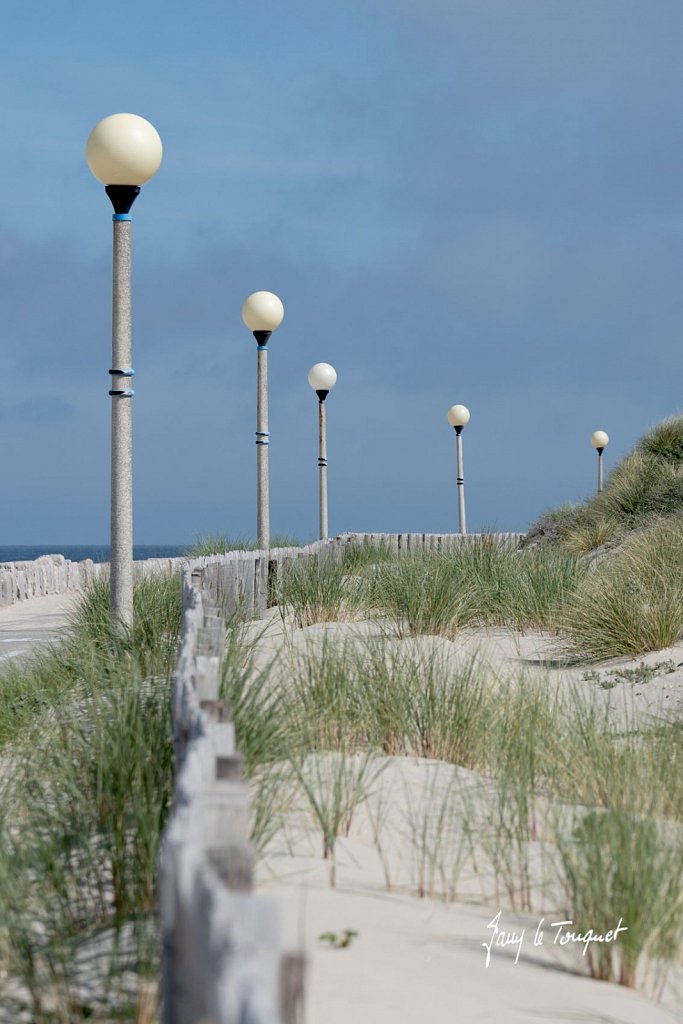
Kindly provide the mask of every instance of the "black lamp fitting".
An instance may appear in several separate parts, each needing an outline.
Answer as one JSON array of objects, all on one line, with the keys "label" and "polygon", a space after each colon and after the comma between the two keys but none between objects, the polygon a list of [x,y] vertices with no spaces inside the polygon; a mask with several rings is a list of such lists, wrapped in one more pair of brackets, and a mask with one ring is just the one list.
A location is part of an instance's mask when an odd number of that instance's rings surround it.
[{"label": "black lamp fitting", "polygon": [[106,185],[105,191],[111,201],[115,214],[128,214],[135,200],[141,191],[140,186],[134,185]]}]

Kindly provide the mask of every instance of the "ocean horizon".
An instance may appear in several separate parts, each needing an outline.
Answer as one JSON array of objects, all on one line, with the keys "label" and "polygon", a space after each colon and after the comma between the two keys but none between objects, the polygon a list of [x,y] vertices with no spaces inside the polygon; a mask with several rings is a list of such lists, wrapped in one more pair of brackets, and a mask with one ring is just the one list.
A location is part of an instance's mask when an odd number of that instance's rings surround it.
[{"label": "ocean horizon", "polygon": [[[44,555],[53,554],[60,554],[70,561],[82,561],[88,559],[98,563],[109,561],[110,545],[104,542],[103,544],[80,545],[0,545],[0,563],[7,562],[32,561]],[[142,560],[150,558],[166,558],[183,556],[191,547],[190,543],[185,545],[134,545],[133,552],[134,560]]]}]

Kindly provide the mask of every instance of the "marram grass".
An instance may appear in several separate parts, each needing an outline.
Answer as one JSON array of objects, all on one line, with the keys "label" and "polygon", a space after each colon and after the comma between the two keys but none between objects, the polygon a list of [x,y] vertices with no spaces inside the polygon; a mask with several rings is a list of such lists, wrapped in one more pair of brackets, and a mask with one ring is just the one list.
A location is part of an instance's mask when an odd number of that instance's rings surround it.
[{"label": "marram grass", "polygon": [[653,456],[661,461],[666,461],[670,463],[683,463],[683,415],[671,417],[661,422],[649,430],[639,442],[638,447],[643,453]]},{"label": "marram grass", "polygon": [[663,519],[643,532],[633,534],[613,557],[602,562],[584,578],[568,606],[563,621],[563,635],[566,646],[575,654],[590,660],[602,660],[625,655],[636,655],[669,647],[679,642],[683,636],[683,519]]},{"label": "marram grass", "polygon": [[558,865],[567,900],[567,917],[571,920],[589,923],[594,932],[605,934],[622,923],[624,929],[615,945],[592,946],[587,953],[588,968],[593,977],[634,988],[639,964],[645,954],[662,969],[676,960],[683,936],[683,839],[679,830],[673,831],[654,819],[640,816],[627,809],[608,808],[577,814],[572,834],[564,828],[557,829]]},{"label": "marram grass", "polygon": [[[259,543],[252,538],[218,534],[202,536],[185,552],[188,557],[197,557],[228,553],[232,551],[244,551],[259,550]],[[269,548],[298,547],[302,544],[297,538],[287,535],[276,535],[271,538]]]},{"label": "marram grass", "polygon": [[306,559],[296,560],[283,566],[275,586],[275,598],[282,612],[290,612],[297,628],[304,628],[315,623],[326,622],[352,621],[357,618],[363,606],[363,594],[359,582],[355,577],[346,575],[343,565],[324,558],[314,556]]},{"label": "marram grass", "polygon": [[[85,1019],[130,1019],[142,990],[149,1005],[159,967],[155,918],[157,865],[160,839],[172,793],[172,743],[169,719],[171,680],[180,634],[180,583],[175,577],[147,579],[135,587],[135,628],[121,634],[110,631],[107,586],[99,583],[83,594],[64,642],[13,666],[0,682],[4,755],[13,765],[0,787],[0,957],[13,987],[13,1007],[20,1020],[23,997],[31,1020],[44,1024]],[[12,705],[23,687],[34,703],[11,723]],[[138,967],[132,975],[128,969],[131,959]]]},{"label": "marram grass", "polygon": [[[388,888],[397,885],[390,851],[396,822],[384,813],[377,773],[390,757],[421,757],[436,766],[447,764],[475,771],[452,790],[427,786],[422,804],[404,807],[413,892],[447,899],[472,898],[472,888],[461,889],[462,878],[481,878],[482,898],[513,909],[555,914],[563,899],[565,915],[591,928],[613,917],[623,895],[621,915],[633,918],[633,934],[609,959],[595,954],[588,963],[593,975],[633,985],[644,962],[658,961],[663,971],[683,951],[683,919],[674,891],[683,878],[683,730],[678,722],[651,726],[633,722],[616,732],[607,710],[578,687],[558,690],[537,677],[497,678],[483,662],[453,663],[439,643],[377,636],[340,642],[331,638],[288,661],[274,690],[256,685],[249,715],[241,718],[240,743],[262,753],[253,761],[252,774],[257,795],[254,826],[256,840],[262,848],[282,823],[282,806],[308,805],[335,883],[334,850],[356,807],[367,804],[376,846]],[[268,759],[262,738],[271,732],[281,760]]]},{"label": "marram grass", "polygon": [[109,589],[106,581],[97,581],[80,595],[64,635],[59,644],[40,648],[23,658],[5,663],[0,671],[0,747],[22,735],[44,716],[56,702],[82,679],[102,678],[102,686],[110,672],[114,671],[121,658],[131,659],[142,676],[172,673],[176,662],[181,610],[181,592],[179,575],[164,577],[148,577],[136,585],[134,593],[135,624],[133,629],[113,634],[110,626]]}]

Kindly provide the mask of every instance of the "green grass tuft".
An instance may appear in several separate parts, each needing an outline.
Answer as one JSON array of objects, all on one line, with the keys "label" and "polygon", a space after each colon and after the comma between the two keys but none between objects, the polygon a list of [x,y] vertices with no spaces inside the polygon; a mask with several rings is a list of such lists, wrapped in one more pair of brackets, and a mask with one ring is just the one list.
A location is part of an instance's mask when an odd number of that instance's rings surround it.
[{"label": "green grass tuft", "polygon": [[610,560],[600,563],[583,581],[571,601],[564,619],[564,641],[574,654],[592,660],[602,660],[625,655],[631,656],[662,649],[678,643],[683,635],[683,529],[677,519],[661,521],[647,530],[633,535]]},{"label": "green grass tuft", "polygon": [[363,606],[363,596],[361,587],[355,578],[346,576],[344,566],[327,559],[315,556],[304,559],[296,560],[282,566],[280,575],[275,585],[275,598],[282,611],[291,613],[297,628],[304,628],[317,622],[351,621],[356,618]]},{"label": "green grass tuft", "polygon": [[[227,535],[208,535],[198,539],[195,544],[186,551],[187,557],[200,557],[227,553],[233,551],[250,551],[259,549],[258,541],[243,537],[235,537]],[[270,548],[291,547],[299,547],[302,543],[297,539],[287,535],[277,535],[271,538]]]},{"label": "green grass tuft", "polygon": [[562,878],[568,902],[566,918],[579,924],[578,931],[585,932],[590,926],[595,934],[605,934],[620,925],[625,928],[617,944],[591,945],[585,954],[592,977],[634,988],[638,964],[645,953],[655,960],[671,963],[675,960],[683,932],[683,844],[680,837],[651,820],[645,819],[623,809],[611,808],[605,811],[592,810],[578,818],[571,839],[562,828],[557,835]]},{"label": "green grass tuft", "polygon": [[[94,988],[92,1013],[104,1019],[117,1008],[138,998],[127,965],[134,960],[140,992],[157,976],[158,959],[155,917],[157,864],[161,834],[171,801],[173,748],[169,719],[171,681],[180,635],[180,583],[178,577],[146,579],[134,588],[135,628],[121,633],[110,630],[107,585],[100,582],[83,594],[63,642],[10,667],[0,680],[0,734],[12,769],[0,785],[0,958],[12,977],[25,987],[33,1019],[40,1022],[81,1020],[81,986],[85,972]],[[16,715],[17,700],[22,693],[27,696]],[[93,967],[83,968],[90,957]]]},{"label": "green grass tuft", "polygon": [[673,463],[683,463],[683,416],[674,416],[663,421],[654,427],[645,434],[639,443],[639,448],[644,454],[652,456],[662,461]]}]

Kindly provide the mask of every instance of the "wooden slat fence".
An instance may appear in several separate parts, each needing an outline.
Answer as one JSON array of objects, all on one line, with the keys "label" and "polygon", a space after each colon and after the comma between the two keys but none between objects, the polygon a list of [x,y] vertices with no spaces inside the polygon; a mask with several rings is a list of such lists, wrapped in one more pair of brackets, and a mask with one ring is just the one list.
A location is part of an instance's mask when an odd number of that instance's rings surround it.
[{"label": "wooden slat fence", "polygon": [[[183,572],[183,634],[174,685],[172,716],[176,763],[174,806],[164,835],[159,873],[162,968],[163,1024],[295,1024],[300,1020],[303,995],[303,965],[300,957],[282,953],[276,901],[251,891],[254,855],[249,839],[250,826],[248,789],[242,773],[230,708],[219,696],[221,666],[225,641],[225,622],[209,594],[205,579],[212,567],[193,567]],[[246,589],[253,587],[254,558],[228,560],[240,567]]]},{"label": "wooden slat fence", "polygon": [[356,545],[387,546],[399,555],[441,551],[446,552],[477,543],[483,535],[503,548],[517,549],[524,534],[502,533],[481,535],[433,534],[361,534],[347,533],[325,541],[317,541],[307,546],[251,551],[235,551],[219,556],[210,556],[188,562],[191,569],[202,569],[204,573],[204,585],[227,618],[239,611],[247,619],[263,617],[269,604],[273,582],[291,563],[314,556],[341,562],[345,548]]},{"label": "wooden slat fence", "polygon": [[[304,548],[274,549],[269,552],[233,552],[225,556],[211,556],[192,560],[186,557],[148,559],[134,562],[134,575],[135,581],[152,574],[167,574],[182,570],[188,565],[212,564],[219,558],[229,559],[230,569],[224,571],[225,586],[241,586],[248,607],[250,602],[251,584],[247,576],[253,571],[263,573],[263,578],[254,584],[255,599],[265,585],[268,563],[277,564],[318,552],[337,558],[346,544],[363,543],[389,544],[396,552],[440,550],[449,550],[463,544],[472,543],[478,535],[473,534],[462,537],[456,534],[354,534],[348,533],[327,541],[318,541]],[[109,563],[96,563],[89,559],[79,562],[70,561],[59,554],[48,554],[31,561],[0,563],[0,607],[36,597],[58,594],[85,589],[92,581],[109,576]],[[516,546],[523,534],[501,533],[487,535],[498,539],[500,543]],[[233,560],[239,562],[239,569],[232,565]]]}]

